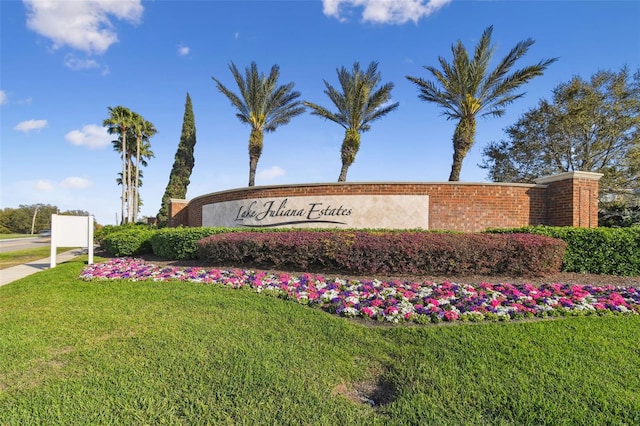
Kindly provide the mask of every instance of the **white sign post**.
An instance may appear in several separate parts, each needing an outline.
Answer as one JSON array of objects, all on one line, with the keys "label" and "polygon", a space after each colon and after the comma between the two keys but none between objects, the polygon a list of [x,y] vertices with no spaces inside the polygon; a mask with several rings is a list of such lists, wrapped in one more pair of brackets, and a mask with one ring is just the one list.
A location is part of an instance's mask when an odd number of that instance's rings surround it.
[{"label": "white sign post", "polygon": [[87,248],[88,252],[88,264],[93,264],[93,236],[94,220],[93,216],[71,216],[52,214],[51,221],[51,239],[50,268],[56,267],[57,247],[76,247]]}]

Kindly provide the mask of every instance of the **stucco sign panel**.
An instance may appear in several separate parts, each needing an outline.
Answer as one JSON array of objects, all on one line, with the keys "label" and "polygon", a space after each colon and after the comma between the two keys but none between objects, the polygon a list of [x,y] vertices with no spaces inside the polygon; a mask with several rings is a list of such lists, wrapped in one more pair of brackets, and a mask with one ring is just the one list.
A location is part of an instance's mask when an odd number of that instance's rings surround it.
[{"label": "stucco sign panel", "polygon": [[429,229],[429,197],[425,195],[337,195],[335,196],[310,196],[271,198],[259,198],[221,202],[202,206],[202,226],[223,227],[248,227],[257,228],[280,227],[345,228]]}]

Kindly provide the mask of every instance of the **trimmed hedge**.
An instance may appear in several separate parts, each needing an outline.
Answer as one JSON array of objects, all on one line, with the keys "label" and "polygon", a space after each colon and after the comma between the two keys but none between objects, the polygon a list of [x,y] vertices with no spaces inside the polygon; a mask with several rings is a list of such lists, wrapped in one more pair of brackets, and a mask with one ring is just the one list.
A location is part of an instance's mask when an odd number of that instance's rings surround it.
[{"label": "trimmed hedge", "polygon": [[[536,243],[533,239],[516,243],[520,237],[513,237],[509,243],[482,240],[481,235],[504,234],[528,234],[561,239],[568,244],[562,261],[562,270],[568,272],[593,273],[632,276],[640,275],[640,227],[618,228],[583,228],[542,226],[489,230],[484,234],[439,233],[411,230],[352,230],[330,231],[323,229],[253,229],[249,231],[239,228],[167,228],[157,231],[142,226],[126,225],[104,228],[97,239],[108,252],[116,256],[128,256],[151,253],[166,259],[179,260],[199,257],[221,261],[248,262],[275,266],[314,267],[335,267],[364,273],[368,271],[403,273],[490,273],[539,274],[548,269],[543,260],[536,257]],[[239,242],[249,237],[239,237],[236,247],[216,248],[218,254],[200,252],[198,241],[209,236],[222,235],[249,235],[254,242]],[[508,260],[509,265],[502,265],[498,259],[504,250],[511,251]],[[421,235],[429,235],[429,245],[424,245]],[[271,241],[274,234],[280,235],[279,239]],[[312,233],[319,237],[301,237]],[[231,237],[227,237],[227,244],[231,243]],[[378,240],[383,235],[384,243]],[[263,248],[255,247],[259,242]]]},{"label": "trimmed hedge", "polygon": [[106,249],[104,240],[110,235],[120,232],[129,230],[134,229],[151,229],[147,226],[145,226],[134,224],[126,224],[122,225],[107,225],[103,226],[99,229],[94,232],[94,242],[100,245],[101,248]]},{"label": "trimmed hedge", "polygon": [[102,245],[105,250],[114,256],[118,257],[131,256],[152,253],[151,238],[156,231],[147,228],[137,227],[133,227],[120,230],[116,232],[110,233],[103,238]]},{"label": "trimmed hedge", "polygon": [[562,270],[567,272],[594,273],[627,276],[633,276],[640,275],[640,227],[618,228],[586,228],[564,227],[535,226],[531,227],[487,230],[491,233],[524,233],[547,236],[561,239],[568,244],[564,257]]},{"label": "trimmed hedge", "polygon": [[302,269],[329,267],[360,274],[392,273],[465,274],[490,274],[541,275],[560,271],[566,245],[563,241],[539,235],[521,234],[494,235],[490,234],[450,234],[419,232],[397,232],[291,231],[287,232],[240,232],[215,235],[205,238],[199,242],[198,257],[217,263],[248,263],[273,267],[290,267]]},{"label": "trimmed hedge", "polygon": [[211,227],[195,227],[193,228],[164,228],[156,232],[151,238],[151,245],[154,254],[160,257],[173,260],[183,260],[196,258],[198,249],[198,241],[209,236],[227,232],[231,232],[231,228]]},{"label": "trimmed hedge", "polygon": [[[289,228],[254,228],[250,229],[242,228],[216,227],[180,227],[178,228],[164,228],[158,231],[152,236],[151,241],[152,248],[154,255],[167,259],[174,260],[180,260],[193,259],[198,257],[198,241],[205,237],[224,233],[247,232],[256,233],[273,232],[290,232],[297,229]],[[303,230],[307,232],[327,232],[327,229],[313,228]],[[361,230],[365,232],[397,232],[395,231]]]}]

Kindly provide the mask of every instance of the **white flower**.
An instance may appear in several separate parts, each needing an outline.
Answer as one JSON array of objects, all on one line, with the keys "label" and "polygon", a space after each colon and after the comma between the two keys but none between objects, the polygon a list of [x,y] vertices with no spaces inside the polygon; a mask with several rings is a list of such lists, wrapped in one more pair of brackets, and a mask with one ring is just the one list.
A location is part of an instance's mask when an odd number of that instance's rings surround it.
[{"label": "white flower", "polygon": [[332,289],[333,290],[329,290],[322,295],[321,299],[326,302],[338,297],[339,297],[339,293],[336,290]]},{"label": "white flower", "polygon": [[357,316],[359,313],[357,309],[355,308],[350,307],[348,308],[344,308],[344,309],[343,313],[348,316],[353,317]]},{"label": "white flower", "polygon": [[358,297],[354,296],[350,296],[345,299],[345,301],[346,303],[356,305],[354,304],[358,304],[360,300],[359,299]]}]

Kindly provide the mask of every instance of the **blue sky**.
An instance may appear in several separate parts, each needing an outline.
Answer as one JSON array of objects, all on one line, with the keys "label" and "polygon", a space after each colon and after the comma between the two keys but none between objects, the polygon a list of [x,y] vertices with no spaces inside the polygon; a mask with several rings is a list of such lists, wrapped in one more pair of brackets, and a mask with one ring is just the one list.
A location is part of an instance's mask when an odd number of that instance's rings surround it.
[{"label": "blue sky", "polygon": [[[1,42],[0,59],[1,168],[0,208],[39,203],[55,204],[62,210],[77,209],[89,211],[102,224],[114,224],[120,211],[120,190],[115,180],[122,165],[102,124],[109,106],[125,105],[156,125],[159,133],[150,140],[155,156],[144,170],[141,216],[156,216],[168,180],[181,130],[186,92],[192,97],[197,130],[196,159],[187,198],[248,185],[248,127],[239,122],[229,101],[216,90],[212,75],[236,91],[228,65],[232,61],[242,70],[254,60],[264,74],[275,64],[280,66],[281,84],[293,82],[302,99],[333,108],[324,92],[323,79],[338,87],[336,68],[378,61],[383,82],[394,82],[392,96],[400,108],[378,121],[362,137],[360,150],[347,176],[348,182],[410,181],[447,181],[451,164],[454,122],[445,120],[438,108],[419,100],[417,89],[404,76],[428,76],[422,65],[437,65],[438,55],[450,59],[450,46],[459,39],[471,51],[485,28],[494,25],[495,63],[518,42],[529,37],[537,41],[516,68],[554,57],[560,58],[547,71],[522,88],[527,94],[509,107],[504,117],[479,120],[475,145],[463,164],[461,181],[486,182],[486,171],[478,167],[483,146],[505,137],[503,131],[542,98],[549,98],[553,88],[577,75],[587,78],[602,68],[616,71],[626,64],[633,70],[640,67],[640,1],[513,1],[401,0],[211,1],[1,0],[0,5]],[[335,182],[340,172],[340,148],[344,134],[342,127],[306,113],[265,136],[263,153],[257,168],[256,185]]]}]

